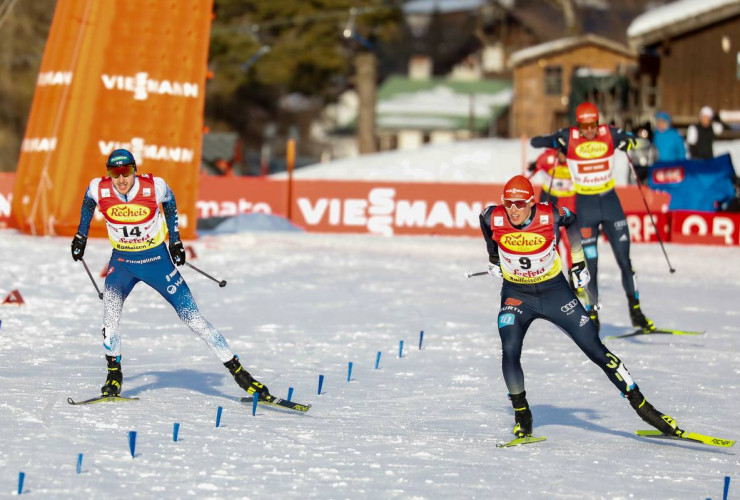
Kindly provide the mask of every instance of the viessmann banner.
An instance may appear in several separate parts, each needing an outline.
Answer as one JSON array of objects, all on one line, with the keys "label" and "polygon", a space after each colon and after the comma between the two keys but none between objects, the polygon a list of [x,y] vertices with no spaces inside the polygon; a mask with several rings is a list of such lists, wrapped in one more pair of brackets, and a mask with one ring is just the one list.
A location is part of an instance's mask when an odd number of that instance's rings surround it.
[{"label": "viessmann banner", "polygon": [[[364,233],[390,236],[399,234],[480,236],[478,215],[484,206],[499,201],[503,184],[478,185],[423,183],[324,181],[295,180],[293,187],[293,201],[288,209],[288,181],[265,178],[216,177],[203,175],[200,179],[200,187],[196,209],[197,218],[225,217],[251,213],[262,213],[287,217],[290,209],[291,220],[308,231],[323,232]],[[669,202],[667,195],[647,191],[646,195],[657,227],[664,242],[740,246],[740,214],[677,211],[663,213],[660,208]],[[636,187],[616,188],[625,209],[632,242],[637,243],[658,242],[657,234]],[[0,227],[5,227],[10,217],[14,174],[0,174]],[[96,212],[96,219],[102,220],[102,216]]]},{"label": "viessmann banner", "polygon": [[[180,2],[70,0],[58,0],[39,73],[28,123],[20,154],[12,203],[14,225],[31,234],[75,234],[82,198],[89,181],[94,177],[105,175],[105,159],[115,148],[132,150],[140,172],[149,172],[165,178],[175,192],[181,214],[180,229],[184,237],[195,237],[195,214],[201,153],[205,85],[212,10],[212,0]],[[103,222],[96,220],[90,234],[99,236],[105,233]]]}]

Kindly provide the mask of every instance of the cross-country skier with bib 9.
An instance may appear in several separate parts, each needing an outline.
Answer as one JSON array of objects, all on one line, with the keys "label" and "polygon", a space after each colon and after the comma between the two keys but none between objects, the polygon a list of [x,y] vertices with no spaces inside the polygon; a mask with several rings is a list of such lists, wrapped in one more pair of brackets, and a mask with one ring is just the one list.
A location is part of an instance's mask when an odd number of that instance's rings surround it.
[{"label": "cross-country skier with bib 9", "polygon": [[480,224],[489,255],[489,274],[495,277],[503,277],[498,325],[503,351],[502,365],[503,375],[515,413],[514,434],[520,438],[531,436],[533,426],[532,415],[526,396],[523,371],[520,359],[525,335],[532,321],[539,318],[549,321],[564,331],[588,357],[600,368],[627,399],[641,418],[664,434],[677,435],[682,432],[672,418],[656,410],[644,397],[621,360],[601,342],[597,329],[562,273],[562,264],[556,249],[559,228],[564,226],[570,239],[573,265],[571,269],[572,281],[579,287],[585,286],[590,278],[584,259],[580,235],[575,214],[566,208],[546,203],[535,203],[533,187],[526,177],[520,175],[508,180],[502,198],[503,205],[487,207],[480,215]]},{"label": "cross-country skier with bib 9", "polygon": [[[220,332],[202,316],[184,278],[175,267],[185,264],[186,254],[179,235],[177,206],[174,195],[164,180],[149,174],[138,175],[135,159],[129,150],[117,149],[110,154],[106,164],[108,176],[96,178],[91,181],[83,199],[80,223],[72,242],[72,256],[75,261],[83,258],[90,224],[97,205],[105,219],[109,238],[113,248],[104,287],[103,345],[108,367],[107,379],[101,390],[103,396],[115,397],[120,395],[122,383],[121,346],[119,324],[125,299],[140,280],[155,289],[173,306],[181,320],[204,341],[228,369],[242,389],[263,399],[269,396],[268,388],[256,380],[244,369]],[[164,244],[169,229],[169,245]]]},{"label": "cross-country skier with bib 9", "polygon": [[[630,239],[626,218],[614,188],[615,182],[613,173],[615,149],[621,149],[627,151],[635,145],[635,138],[630,134],[611,126],[598,124],[599,116],[598,109],[592,103],[584,102],[576,108],[577,126],[564,128],[551,135],[535,137],[530,141],[534,148],[557,148],[564,154],[574,182],[576,191],[575,208],[579,221],[587,265],[592,275],[588,290],[591,300],[598,302],[597,269],[598,260],[597,243],[601,228],[606,235],[621,271],[622,284],[627,297],[631,321],[634,326],[647,332],[656,330],[654,323],[643,314],[630,257]],[[592,320],[599,326],[598,313],[585,293],[579,297],[586,303]]]}]

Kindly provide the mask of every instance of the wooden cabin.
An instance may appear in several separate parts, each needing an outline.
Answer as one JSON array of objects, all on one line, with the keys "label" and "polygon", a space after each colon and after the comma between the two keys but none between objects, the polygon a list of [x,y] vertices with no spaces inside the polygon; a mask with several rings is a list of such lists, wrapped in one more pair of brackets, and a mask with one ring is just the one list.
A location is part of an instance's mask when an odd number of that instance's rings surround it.
[{"label": "wooden cabin", "polygon": [[587,34],[552,41],[524,49],[511,54],[509,64],[513,71],[514,95],[512,99],[509,128],[512,136],[524,135],[528,137],[550,133],[560,128],[571,124],[571,116],[573,109],[580,103],[571,103],[571,81],[577,75],[591,74],[601,76],[625,74],[637,65],[636,53],[623,44],[592,34]]}]

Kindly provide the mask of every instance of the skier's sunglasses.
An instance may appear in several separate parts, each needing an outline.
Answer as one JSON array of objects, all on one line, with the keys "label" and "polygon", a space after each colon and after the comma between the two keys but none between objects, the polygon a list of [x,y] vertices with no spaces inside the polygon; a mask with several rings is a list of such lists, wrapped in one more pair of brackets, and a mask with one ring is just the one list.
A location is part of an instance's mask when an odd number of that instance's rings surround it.
[{"label": "skier's sunglasses", "polygon": [[502,199],[504,207],[508,209],[514,207],[515,207],[519,210],[521,210],[527,207],[529,202],[529,200],[514,200]]},{"label": "skier's sunglasses", "polygon": [[124,166],[114,167],[107,170],[108,173],[111,178],[116,179],[120,177],[120,176],[129,177],[134,174],[135,170],[135,166],[131,165],[126,165]]}]

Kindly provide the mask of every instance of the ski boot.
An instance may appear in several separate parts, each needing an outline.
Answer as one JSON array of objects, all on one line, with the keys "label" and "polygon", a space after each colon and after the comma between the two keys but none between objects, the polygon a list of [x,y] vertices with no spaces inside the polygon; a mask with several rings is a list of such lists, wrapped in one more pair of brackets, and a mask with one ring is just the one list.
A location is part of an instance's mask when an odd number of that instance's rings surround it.
[{"label": "ski boot", "polygon": [[522,392],[521,394],[509,395],[515,414],[515,425],[513,429],[513,434],[520,438],[532,435],[533,425],[532,415],[526,398],[526,391]]},{"label": "ski boot", "polygon": [[266,399],[266,397],[270,395],[267,387],[253,378],[241,365],[237,356],[236,356],[224,364],[232,375],[239,386],[251,395],[257,394],[260,399]]},{"label": "ski boot", "polygon": [[102,396],[114,397],[120,395],[122,382],[122,373],[120,361],[120,356],[114,357],[105,355],[108,367],[108,374],[105,384],[101,389]]},{"label": "ski boot", "polygon": [[629,311],[632,324],[635,328],[641,329],[646,332],[654,331],[656,328],[652,320],[648,319],[641,310],[639,298],[632,298],[628,297]]},{"label": "ski boot", "polygon": [[644,397],[637,387],[633,387],[625,396],[629,401],[631,406],[644,421],[664,434],[672,436],[680,436],[684,432],[678,426],[675,420],[671,417],[661,413],[652,406]]}]

